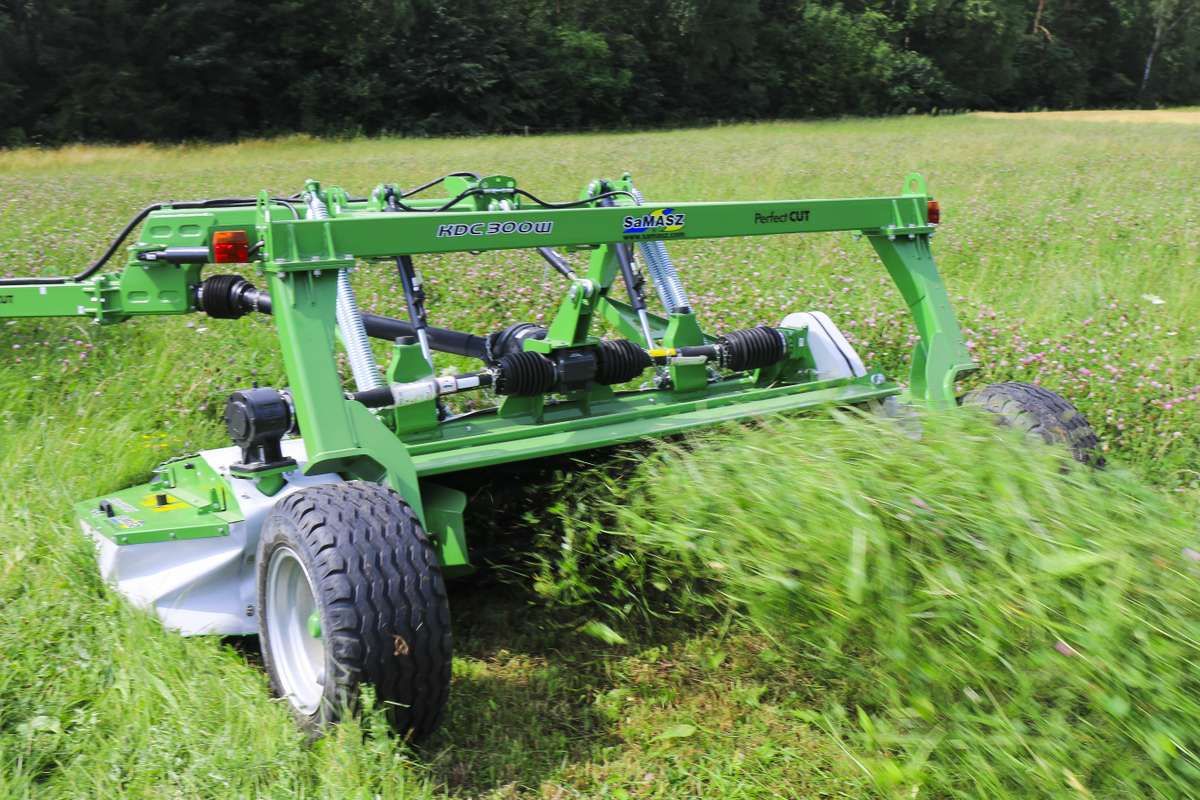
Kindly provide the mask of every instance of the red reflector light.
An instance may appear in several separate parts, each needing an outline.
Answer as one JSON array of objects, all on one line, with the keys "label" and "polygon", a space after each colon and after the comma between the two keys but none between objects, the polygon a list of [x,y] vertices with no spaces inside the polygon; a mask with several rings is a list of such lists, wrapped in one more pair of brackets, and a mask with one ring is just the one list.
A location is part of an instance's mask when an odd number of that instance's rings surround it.
[{"label": "red reflector light", "polygon": [[929,200],[927,204],[927,223],[934,225],[940,224],[940,207],[938,201],[934,200]]},{"label": "red reflector light", "polygon": [[246,263],[250,261],[248,236],[244,230],[215,231],[212,240],[212,247],[213,263]]}]

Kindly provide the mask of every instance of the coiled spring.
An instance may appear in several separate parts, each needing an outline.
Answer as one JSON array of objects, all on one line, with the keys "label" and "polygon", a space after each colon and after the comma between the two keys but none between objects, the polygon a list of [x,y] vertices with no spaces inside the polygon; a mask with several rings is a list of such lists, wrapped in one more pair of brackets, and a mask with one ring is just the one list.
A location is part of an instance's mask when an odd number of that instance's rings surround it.
[{"label": "coiled spring", "polygon": [[[674,265],[662,241],[638,241],[637,246],[664,308],[671,313],[690,307],[690,302]],[[642,206],[644,202],[643,196],[637,188],[631,188],[631,193],[637,206]]]},{"label": "coiled spring", "polygon": [[[337,324],[343,341],[352,375],[359,391],[373,390],[385,385],[372,351],[348,272],[340,268],[337,275],[335,308]],[[315,192],[310,192],[306,199],[307,212],[306,218],[312,220],[329,219],[327,206]]]}]

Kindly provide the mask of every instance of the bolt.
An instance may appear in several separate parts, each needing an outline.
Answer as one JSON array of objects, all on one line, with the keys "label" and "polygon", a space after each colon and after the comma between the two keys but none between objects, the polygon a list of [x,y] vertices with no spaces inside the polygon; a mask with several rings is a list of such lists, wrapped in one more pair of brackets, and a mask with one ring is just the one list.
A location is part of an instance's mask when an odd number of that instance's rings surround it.
[{"label": "bolt", "polygon": [[245,614],[248,618],[254,616],[255,610],[254,605],[247,605],[245,608]]},{"label": "bolt", "polygon": [[881,373],[875,373],[870,376],[870,382],[874,385],[881,385],[886,381],[885,376]]}]

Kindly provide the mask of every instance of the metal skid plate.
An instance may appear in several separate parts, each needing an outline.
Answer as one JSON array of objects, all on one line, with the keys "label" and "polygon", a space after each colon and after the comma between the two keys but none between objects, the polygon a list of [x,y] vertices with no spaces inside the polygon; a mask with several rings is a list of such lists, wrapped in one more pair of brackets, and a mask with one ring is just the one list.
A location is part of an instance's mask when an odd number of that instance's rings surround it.
[{"label": "metal skid plate", "polygon": [[[136,606],[155,611],[163,624],[184,634],[244,635],[258,633],[255,559],[260,529],[274,503],[303,487],[341,481],[335,474],[305,476],[300,469],[286,474],[286,486],[273,496],[262,495],[253,481],[230,476],[228,467],[242,457],[238,448],[230,447],[200,452],[195,458],[227,487],[234,511],[210,514],[209,530],[220,526],[222,533],[194,539],[185,535],[167,536],[173,528],[183,531],[200,516],[193,506],[182,504],[161,512],[151,506],[135,507],[134,501],[155,503],[156,485],[144,484],[77,505],[82,530],[96,543],[101,576]],[[107,518],[104,512],[95,515],[101,501],[117,499],[135,509]],[[143,522],[118,535],[109,530],[116,516],[128,516],[128,523]],[[284,441],[284,454],[303,459],[303,441],[297,439]],[[141,536],[120,542],[120,536]],[[166,490],[174,498],[176,490]]]}]

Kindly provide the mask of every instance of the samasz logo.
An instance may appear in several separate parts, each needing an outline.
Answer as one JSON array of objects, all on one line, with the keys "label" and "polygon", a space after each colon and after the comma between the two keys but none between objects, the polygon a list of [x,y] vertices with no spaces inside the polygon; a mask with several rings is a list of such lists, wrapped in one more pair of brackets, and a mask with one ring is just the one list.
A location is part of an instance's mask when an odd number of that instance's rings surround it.
[{"label": "samasz logo", "polygon": [[686,213],[676,213],[675,208],[664,208],[650,211],[638,216],[626,216],[623,221],[623,233],[626,238],[668,238],[682,235],[686,219]]}]

